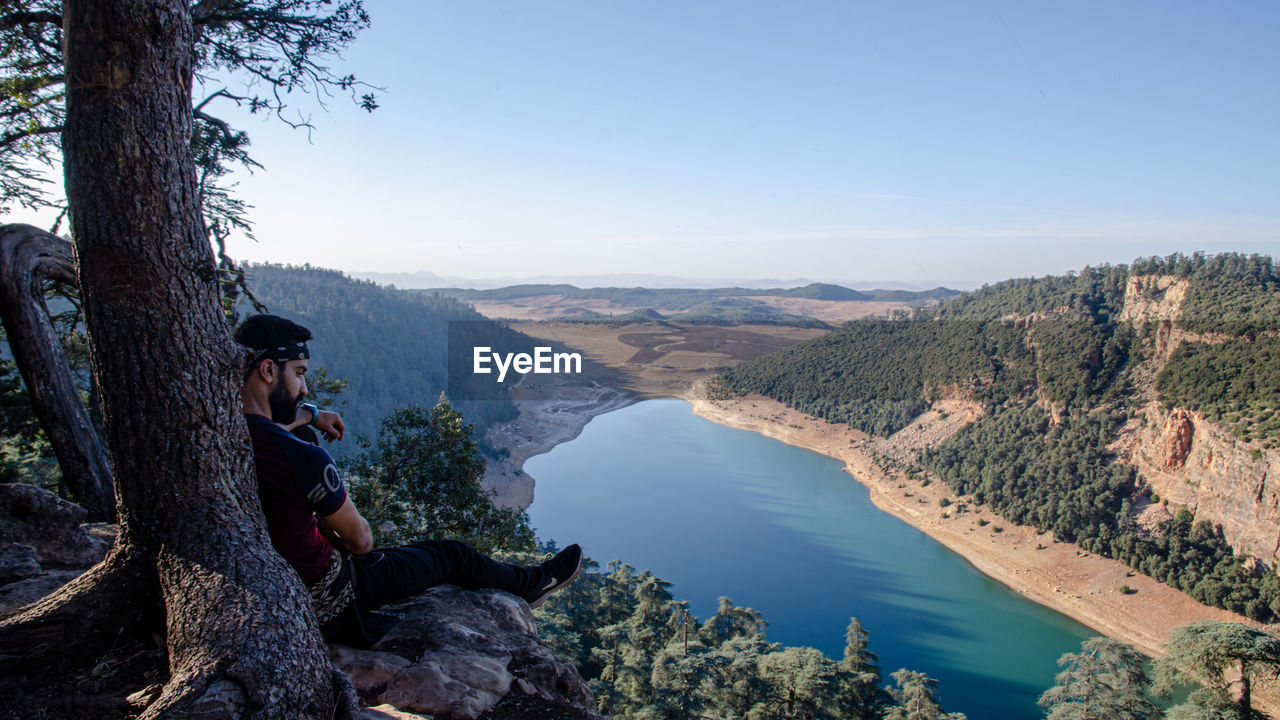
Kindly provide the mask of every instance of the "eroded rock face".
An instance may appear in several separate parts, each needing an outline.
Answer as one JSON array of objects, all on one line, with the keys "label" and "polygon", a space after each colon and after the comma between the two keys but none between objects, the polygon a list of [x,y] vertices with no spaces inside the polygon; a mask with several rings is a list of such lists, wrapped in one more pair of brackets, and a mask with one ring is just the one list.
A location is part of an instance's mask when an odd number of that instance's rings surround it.
[{"label": "eroded rock face", "polygon": [[[1208,422],[1197,413],[1179,408],[1168,409],[1161,403],[1154,386],[1169,357],[1185,342],[1219,343],[1229,339],[1223,335],[1190,332],[1180,326],[1181,307],[1189,288],[1189,280],[1170,276],[1132,276],[1127,283],[1124,308],[1119,319],[1155,330],[1139,364],[1131,367],[1133,384],[1145,394],[1138,413],[1115,446],[1122,460],[1137,467],[1140,481],[1149,484],[1173,513],[1185,505],[1197,519],[1220,525],[1227,540],[1237,552],[1253,555],[1272,569],[1280,562],[1280,483],[1275,481],[1280,468],[1280,452],[1234,439],[1228,430]],[[1144,528],[1162,519],[1158,514],[1145,518]]]},{"label": "eroded rock face", "polygon": [[1162,453],[1164,457],[1163,467],[1168,470],[1175,470],[1184,466],[1190,453],[1195,432],[1195,427],[1189,412],[1180,408],[1175,408],[1167,417],[1161,437]]},{"label": "eroded rock face", "polygon": [[1221,525],[1226,539],[1236,551],[1253,555],[1273,569],[1280,561],[1280,482],[1275,482],[1280,466],[1280,452],[1261,449],[1251,444],[1240,442],[1194,413],[1179,409],[1166,411],[1154,403],[1147,408],[1148,425],[1138,432],[1138,439],[1129,459],[1138,469],[1143,480],[1175,509],[1186,505],[1198,519]]},{"label": "eroded rock face", "polygon": [[1164,505],[1152,503],[1138,513],[1136,519],[1138,526],[1145,535],[1149,537],[1155,535],[1160,532],[1162,526],[1174,518],[1173,514]]},{"label": "eroded rock face", "polygon": [[0,550],[19,544],[33,546],[38,561],[42,566],[87,567],[99,562],[110,547],[110,541],[101,534],[90,533],[82,524],[87,514],[83,508],[39,487],[20,483],[0,483]]},{"label": "eroded rock face", "polygon": [[1124,304],[1119,320],[1132,322],[1137,326],[1152,322],[1163,324],[1178,320],[1182,303],[1190,284],[1188,280],[1174,276],[1143,275],[1133,275],[1127,279]]},{"label": "eroded rock face", "polygon": [[362,693],[397,709],[458,720],[475,720],[511,693],[529,694],[594,716],[595,701],[574,666],[559,661],[537,638],[533,617],[525,602],[498,590],[465,591],[453,586],[440,586],[397,608],[406,617],[368,651],[334,644],[330,648],[332,658]]}]

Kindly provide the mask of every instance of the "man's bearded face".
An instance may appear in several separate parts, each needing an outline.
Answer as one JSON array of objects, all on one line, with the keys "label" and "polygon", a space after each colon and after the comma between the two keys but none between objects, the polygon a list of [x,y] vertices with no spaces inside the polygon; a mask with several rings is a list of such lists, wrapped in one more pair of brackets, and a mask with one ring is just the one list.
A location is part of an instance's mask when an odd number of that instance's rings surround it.
[{"label": "man's bearded face", "polygon": [[276,381],[268,396],[268,401],[272,420],[277,423],[286,425],[292,423],[295,419],[298,408],[305,394],[304,392],[298,392],[295,396],[289,389],[286,375],[282,367]]}]

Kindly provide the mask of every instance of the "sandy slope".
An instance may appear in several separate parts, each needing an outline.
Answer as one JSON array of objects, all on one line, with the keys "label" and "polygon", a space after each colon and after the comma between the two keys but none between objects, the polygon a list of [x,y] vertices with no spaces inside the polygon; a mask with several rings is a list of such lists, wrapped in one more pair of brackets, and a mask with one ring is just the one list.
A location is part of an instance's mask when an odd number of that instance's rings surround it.
[{"label": "sandy slope", "polygon": [[[962,556],[987,575],[1035,601],[1067,615],[1105,635],[1128,642],[1149,655],[1158,655],[1173,628],[1201,618],[1255,624],[1241,616],[1200,604],[1187,595],[1130,570],[1122,563],[1083,552],[1073,544],[1055,542],[1050,534],[1035,534],[1034,529],[1015,526],[984,507],[964,503],[943,483],[907,479],[879,458],[905,457],[918,448],[941,441],[978,413],[978,407],[960,400],[944,401],[891,438],[877,440],[846,426],[813,419],[768,398],[754,395],[727,401],[712,401],[696,387],[691,399],[694,413],[728,426],[752,431],[844,461],[848,472],[870,489],[870,496],[876,506],[912,525]],[[1280,693],[1255,694],[1254,706],[1273,716],[1280,708]],[[938,504],[943,497],[953,503],[945,509]],[[1137,591],[1125,595],[1120,588],[1126,585]]]}]

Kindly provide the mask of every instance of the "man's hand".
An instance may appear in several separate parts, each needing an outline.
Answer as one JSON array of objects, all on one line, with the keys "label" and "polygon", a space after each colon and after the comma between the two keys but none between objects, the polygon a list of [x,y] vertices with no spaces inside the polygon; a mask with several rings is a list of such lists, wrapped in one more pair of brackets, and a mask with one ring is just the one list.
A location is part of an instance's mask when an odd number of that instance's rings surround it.
[{"label": "man's hand", "polygon": [[326,410],[320,410],[314,424],[328,442],[332,442],[335,440],[342,440],[345,433],[345,426],[341,418],[338,413]]},{"label": "man's hand", "polygon": [[315,405],[303,404],[296,410],[294,422],[281,426],[286,430],[291,432],[296,428],[305,425],[312,424],[327,441],[342,440],[345,434],[345,425],[338,413],[330,411],[317,409],[313,423],[312,409]]}]

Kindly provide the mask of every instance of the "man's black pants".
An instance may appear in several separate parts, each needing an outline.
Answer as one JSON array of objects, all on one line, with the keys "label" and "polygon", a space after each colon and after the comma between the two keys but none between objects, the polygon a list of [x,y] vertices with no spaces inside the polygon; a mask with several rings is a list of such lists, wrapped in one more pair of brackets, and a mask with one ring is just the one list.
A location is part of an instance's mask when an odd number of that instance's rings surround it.
[{"label": "man's black pants", "polygon": [[468,589],[493,588],[504,590],[525,598],[544,583],[543,571],[535,567],[526,567],[498,562],[481,554],[463,542],[447,540],[426,540],[403,546],[375,550],[366,555],[352,557],[356,605],[360,611],[367,612],[387,604],[397,602],[418,594],[435,585],[452,584]]}]

